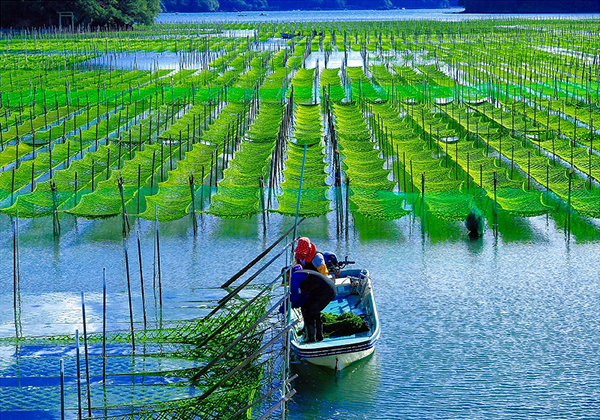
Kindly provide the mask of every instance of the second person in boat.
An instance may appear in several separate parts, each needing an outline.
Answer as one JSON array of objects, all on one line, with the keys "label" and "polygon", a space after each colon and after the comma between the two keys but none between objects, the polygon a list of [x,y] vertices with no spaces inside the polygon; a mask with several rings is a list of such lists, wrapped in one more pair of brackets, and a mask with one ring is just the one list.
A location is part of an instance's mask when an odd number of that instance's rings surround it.
[{"label": "second person in boat", "polygon": [[295,250],[295,260],[294,264],[300,264],[304,270],[312,270],[317,271],[325,276],[329,274],[324,256],[319,252],[317,252],[316,246],[312,243],[308,237],[300,237]]}]

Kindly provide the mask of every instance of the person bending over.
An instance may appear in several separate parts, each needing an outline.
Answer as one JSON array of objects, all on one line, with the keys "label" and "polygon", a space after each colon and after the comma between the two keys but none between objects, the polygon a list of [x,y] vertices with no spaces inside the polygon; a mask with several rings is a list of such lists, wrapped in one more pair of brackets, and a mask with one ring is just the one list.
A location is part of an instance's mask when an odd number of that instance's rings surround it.
[{"label": "person bending over", "polygon": [[321,311],[333,300],[336,295],[336,287],[333,281],[326,276],[316,271],[303,269],[299,264],[292,268],[291,283],[291,302],[292,308],[300,308],[303,316],[307,342],[323,341],[323,325],[321,319]]}]

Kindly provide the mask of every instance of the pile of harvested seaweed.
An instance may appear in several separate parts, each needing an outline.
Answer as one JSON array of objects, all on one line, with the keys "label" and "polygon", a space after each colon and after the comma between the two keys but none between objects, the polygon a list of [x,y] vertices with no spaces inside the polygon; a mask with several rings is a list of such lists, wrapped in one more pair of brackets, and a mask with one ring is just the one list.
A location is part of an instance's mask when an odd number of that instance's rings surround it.
[{"label": "pile of harvested seaweed", "polygon": [[323,323],[323,331],[325,337],[336,337],[347,336],[369,330],[367,323],[361,318],[353,313],[347,312],[339,315],[335,315],[330,313],[321,313],[321,319]]}]

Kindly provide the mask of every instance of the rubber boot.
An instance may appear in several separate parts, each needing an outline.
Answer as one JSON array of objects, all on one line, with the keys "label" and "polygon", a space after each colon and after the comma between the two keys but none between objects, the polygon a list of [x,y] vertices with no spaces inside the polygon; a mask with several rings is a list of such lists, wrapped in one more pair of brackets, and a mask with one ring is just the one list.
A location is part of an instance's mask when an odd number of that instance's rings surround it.
[{"label": "rubber boot", "polygon": [[323,341],[324,338],[323,333],[323,326],[321,318],[321,315],[319,314],[316,319],[316,341]]},{"label": "rubber boot", "polygon": [[315,337],[316,329],[314,324],[306,324],[305,326],[307,338],[307,342],[314,342],[316,341]]}]

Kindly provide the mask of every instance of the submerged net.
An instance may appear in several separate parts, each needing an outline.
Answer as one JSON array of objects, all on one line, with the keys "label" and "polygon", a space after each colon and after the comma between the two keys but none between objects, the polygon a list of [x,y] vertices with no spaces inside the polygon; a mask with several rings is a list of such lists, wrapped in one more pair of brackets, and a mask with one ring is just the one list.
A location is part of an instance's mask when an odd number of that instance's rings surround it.
[{"label": "submerged net", "polygon": [[[151,418],[187,419],[191,418],[214,419],[228,418],[241,410],[245,415],[260,414],[264,409],[258,399],[275,384],[280,373],[273,362],[277,354],[263,354],[259,357],[251,358],[271,333],[266,322],[256,323],[265,313],[270,297],[261,297],[246,309],[242,309],[245,301],[227,306],[211,318],[164,322],[161,328],[142,330],[135,332],[136,351],[132,351],[130,331],[111,331],[106,334],[107,358],[102,357],[102,333],[88,333],[90,390],[88,395],[83,359],[81,368],[83,412],[87,415],[89,397],[94,418],[128,419]],[[17,348],[18,366],[9,367],[3,371],[4,378],[44,378],[44,385],[33,384],[26,387],[9,386],[3,390],[4,397],[0,403],[0,412],[19,412],[24,409],[60,414],[59,359],[63,359],[67,378],[76,378],[75,337],[70,335],[43,337],[20,337]],[[79,390],[75,381],[67,380],[65,388],[65,415],[77,417]],[[235,345],[234,341],[250,327],[249,334]],[[204,366],[214,360],[214,365],[199,376]],[[81,356],[84,360],[83,337],[80,337]],[[15,339],[2,339],[4,345],[12,344]],[[215,359],[228,348],[226,357]],[[46,355],[43,359],[36,356],[41,352]],[[246,407],[253,404],[254,408],[247,412]],[[106,370],[106,383],[102,378]]]}]

